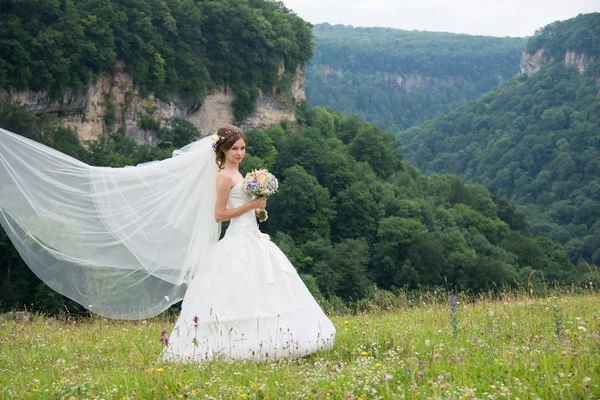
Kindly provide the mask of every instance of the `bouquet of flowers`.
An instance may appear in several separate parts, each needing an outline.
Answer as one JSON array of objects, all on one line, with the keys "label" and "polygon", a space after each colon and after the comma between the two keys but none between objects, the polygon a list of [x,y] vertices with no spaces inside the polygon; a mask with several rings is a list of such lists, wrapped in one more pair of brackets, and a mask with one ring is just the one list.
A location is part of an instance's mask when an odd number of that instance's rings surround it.
[{"label": "bouquet of flowers", "polygon": [[[261,198],[270,196],[278,190],[278,182],[275,176],[264,169],[259,169],[247,173],[242,182],[242,190],[255,198]],[[257,214],[260,222],[267,221],[268,215],[265,209],[261,209]]]}]

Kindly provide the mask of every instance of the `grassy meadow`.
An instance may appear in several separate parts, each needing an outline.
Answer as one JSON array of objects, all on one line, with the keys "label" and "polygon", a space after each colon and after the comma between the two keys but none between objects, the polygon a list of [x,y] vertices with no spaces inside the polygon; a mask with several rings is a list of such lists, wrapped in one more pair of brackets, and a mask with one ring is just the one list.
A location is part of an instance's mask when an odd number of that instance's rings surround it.
[{"label": "grassy meadow", "polygon": [[334,348],[302,359],[264,362],[216,362],[197,364],[166,363],[158,359],[163,345],[160,340],[162,330],[172,328],[172,316],[143,321],[120,321],[97,318],[76,319],[65,316],[58,318],[35,316],[33,321],[25,322],[7,318],[0,320],[0,398],[15,399],[250,399],[426,399],[466,398],[475,399],[596,399],[600,397],[600,294],[595,291],[574,294],[564,291],[559,294],[540,297],[510,292],[497,296],[482,296],[475,298],[436,296],[427,292],[411,302],[389,299],[372,303],[367,311],[332,316],[338,331]]}]

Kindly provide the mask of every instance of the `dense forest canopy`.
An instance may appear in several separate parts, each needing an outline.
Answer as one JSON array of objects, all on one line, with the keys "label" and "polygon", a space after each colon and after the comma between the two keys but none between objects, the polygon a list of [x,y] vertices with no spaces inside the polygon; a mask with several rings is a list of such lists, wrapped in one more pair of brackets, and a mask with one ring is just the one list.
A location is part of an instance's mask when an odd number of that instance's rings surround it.
[{"label": "dense forest canopy", "polygon": [[365,120],[393,132],[416,125],[447,112],[468,100],[476,98],[505,80],[514,77],[519,71],[519,60],[526,40],[521,38],[501,38],[463,35],[447,33],[408,31],[386,28],[358,28],[340,25],[318,24],[313,29],[316,44],[314,56],[307,68],[307,99],[311,105],[330,107],[348,114],[355,113]]},{"label": "dense forest canopy", "polygon": [[[426,173],[443,172],[458,174],[469,181],[481,183],[497,195],[506,196],[523,205],[530,218],[532,232],[563,243],[572,261],[585,260],[600,264],[600,85],[600,62],[588,61],[584,73],[564,65],[565,52],[574,49],[594,51],[586,54],[592,60],[600,60],[600,49],[586,46],[590,39],[597,44],[597,35],[587,28],[593,20],[596,28],[600,25],[600,12],[553,24],[541,30],[532,38],[528,48],[544,42],[555,60],[530,77],[524,75],[514,79],[476,100],[460,107],[447,115],[401,133],[407,159],[413,162]],[[555,41],[548,41],[552,31],[573,32],[570,36],[555,34]],[[580,36],[574,32],[589,32],[591,36]],[[564,48],[565,39],[574,47]],[[559,47],[563,54],[552,53]]]},{"label": "dense forest canopy", "polygon": [[[260,89],[288,90],[295,70],[312,56],[312,36],[309,25],[278,2],[267,0],[5,0],[0,5],[0,89],[47,91],[55,99],[60,99],[67,88],[80,88],[87,83],[95,80],[102,71],[114,69],[116,60],[122,60],[141,92],[154,92],[160,97],[176,91],[191,99],[199,99],[216,85],[229,85],[237,95],[235,102],[236,117],[240,120],[251,111]],[[287,74],[279,79],[278,72],[283,62]]]},{"label": "dense forest canopy", "polygon": [[[586,270],[573,265],[560,245],[546,238],[537,238],[529,235],[526,217],[509,202],[493,195],[480,185],[466,184],[455,175],[423,175],[398,156],[398,144],[393,135],[357,118],[319,108],[304,107],[298,111],[298,122],[286,122],[266,130],[249,132],[249,152],[242,166],[242,172],[261,167],[270,168],[281,180],[280,191],[269,199],[270,218],[262,227],[285,252],[315,295],[348,300],[363,298],[374,285],[387,290],[436,286],[477,291],[521,283],[542,284],[542,280],[581,283],[587,279]],[[17,106],[4,104],[0,109],[0,125],[51,146],[91,164],[119,166],[168,157],[174,147],[139,145],[123,135],[103,136],[83,147],[74,131],[59,126],[49,118],[36,117]],[[56,310],[64,300],[40,283],[23,263],[3,232],[0,236],[0,302],[4,308],[34,303],[34,308]],[[163,132],[164,137],[177,138],[184,143],[196,137],[193,127],[185,126],[178,132]]]},{"label": "dense forest canopy", "polygon": [[597,58],[600,53],[600,13],[591,13],[589,14],[581,14],[574,18],[563,21],[558,21],[548,25],[537,31],[533,37],[527,42],[526,51],[532,54],[541,49],[544,49],[544,56],[549,59],[553,58],[557,60],[563,59],[566,52],[569,51]]}]

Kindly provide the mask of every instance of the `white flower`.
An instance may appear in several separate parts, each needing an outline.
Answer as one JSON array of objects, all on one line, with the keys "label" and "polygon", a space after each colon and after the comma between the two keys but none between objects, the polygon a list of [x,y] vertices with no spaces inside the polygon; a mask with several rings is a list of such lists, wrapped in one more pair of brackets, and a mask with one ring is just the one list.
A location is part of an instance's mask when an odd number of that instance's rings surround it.
[{"label": "white flower", "polygon": [[431,346],[431,342],[430,339],[426,339],[425,342],[426,347],[430,347]]},{"label": "white flower", "polygon": [[578,329],[584,332],[587,332],[587,329],[583,326],[578,326]]}]

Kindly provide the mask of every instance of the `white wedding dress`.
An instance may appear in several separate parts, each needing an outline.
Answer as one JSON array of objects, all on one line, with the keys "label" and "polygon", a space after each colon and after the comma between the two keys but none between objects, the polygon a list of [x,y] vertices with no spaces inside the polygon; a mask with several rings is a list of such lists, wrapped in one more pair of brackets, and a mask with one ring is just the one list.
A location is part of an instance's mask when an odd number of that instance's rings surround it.
[{"label": "white wedding dress", "polygon": [[[183,301],[181,313],[169,337],[169,343],[162,354],[165,359],[187,361],[247,359],[264,360],[300,357],[320,349],[330,348],[334,344],[335,328],[323,312],[287,258],[275,244],[270,241],[269,236],[260,232],[253,209],[232,220],[223,239],[216,243],[212,248],[206,262],[196,270],[196,277],[191,282]],[[239,184],[231,189],[227,206],[231,208],[237,207],[251,200]]]},{"label": "white wedding dress", "polygon": [[[335,329],[313,298],[284,254],[259,230],[253,210],[232,220],[224,239],[218,242],[220,227],[213,215],[216,193],[215,181],[218,172],[211,139],[202,139],[175,151],[172,158],[125,168],[107,168],[90,166],[44,145],[0,128],[0,224],[32,271],[50,287],[95,313],[109,318],[144,319],[153,317],[183,299],[182,312],[163,354],[165,359],[194,360],[252,358],[257,360],[301,356],[333,345]],[[251,199],[238,185],[231,190],[228,207],[238,207]]]}]

